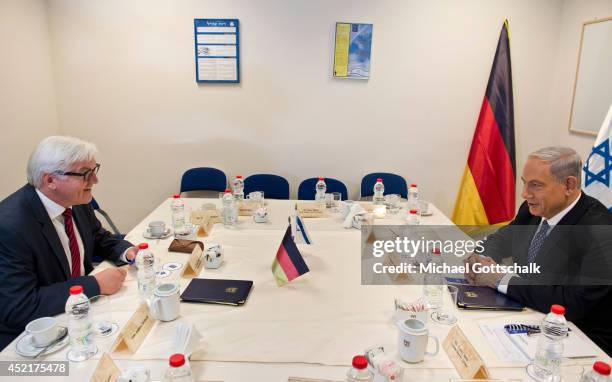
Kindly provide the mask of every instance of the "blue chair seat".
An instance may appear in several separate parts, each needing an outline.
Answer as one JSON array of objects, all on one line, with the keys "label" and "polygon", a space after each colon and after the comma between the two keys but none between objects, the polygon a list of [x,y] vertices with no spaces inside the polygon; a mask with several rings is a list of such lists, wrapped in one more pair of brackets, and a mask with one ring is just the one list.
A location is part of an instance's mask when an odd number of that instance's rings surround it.
[{"label": "blue chair seat", "polygon": [[227,186],[227,179],[225,173],[219,169],[208,167],[200,167],[196,168],[192,168],[186,171],[182,176],[181,180],[180,193],[191,191],[209,190],[223,192]]}]

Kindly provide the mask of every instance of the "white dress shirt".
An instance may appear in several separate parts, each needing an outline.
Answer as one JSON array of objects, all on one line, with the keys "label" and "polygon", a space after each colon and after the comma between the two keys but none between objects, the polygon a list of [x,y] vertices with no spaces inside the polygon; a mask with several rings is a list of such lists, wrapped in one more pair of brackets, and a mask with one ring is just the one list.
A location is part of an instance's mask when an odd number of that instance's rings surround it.
[{"label": "white dress shirt", "polygon": [[[37,189],[35,189],[42,203],[50,218],[57,233],[67,258],[69,268],[69,274],[72,267],[72,261],[68,236],[65,231],[64,219],[62,215],[66,208],[54,202]],[[84,252],[85,254],[83,243],[78,229],[73,218],[72,222],[80,254],[80,272],[81,276],[85,275],[84,264]]]},{"label": "white dress shirt", "polygon": [[[563,210],[549,219],[547,221],[549,225],[548,231],[546,233],[547,237],[552,230],[561,220],[577,203],[580,198],[582,193],[581,192],[576,200]],[[509,282],[512,277],[520,277],[513,273],[508,273],[503,276],[498,285],[497,290],[501,293],[506,294]],[[538,226],[538,231],[542,224],[546,219],[542,218]]]}]

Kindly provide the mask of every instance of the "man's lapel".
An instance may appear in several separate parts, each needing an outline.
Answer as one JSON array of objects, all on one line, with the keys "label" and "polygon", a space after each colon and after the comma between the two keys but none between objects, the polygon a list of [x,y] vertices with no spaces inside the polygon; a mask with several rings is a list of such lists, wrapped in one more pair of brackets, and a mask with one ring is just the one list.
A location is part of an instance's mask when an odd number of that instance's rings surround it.
[{"label": "man's lapel", "polygon": [[35,188],[30,185],[26,186],[26,194],[29,200],[34,215],[41,224],[43,234],[51,247],[53,253],[59,262],[66,278],[70,278],[70,271],[66,253],[63,248],[54,226],[40,199],[36,193]]}]

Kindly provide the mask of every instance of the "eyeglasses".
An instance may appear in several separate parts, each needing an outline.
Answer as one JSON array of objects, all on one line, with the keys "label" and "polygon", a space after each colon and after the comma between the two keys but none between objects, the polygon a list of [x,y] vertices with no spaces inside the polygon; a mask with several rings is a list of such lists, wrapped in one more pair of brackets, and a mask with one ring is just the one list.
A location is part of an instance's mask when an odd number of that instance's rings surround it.
[{"label": "eyeglasses", "polygon": [[57,170],[55,173],[60,175],[73,176],[83,177],[83,181],[88,181],[92,178],[90,177],[94,174],[97,174],[101,165],[98,162],[94,168],[88,169],[81,173],[75,172],[66,172]]}]

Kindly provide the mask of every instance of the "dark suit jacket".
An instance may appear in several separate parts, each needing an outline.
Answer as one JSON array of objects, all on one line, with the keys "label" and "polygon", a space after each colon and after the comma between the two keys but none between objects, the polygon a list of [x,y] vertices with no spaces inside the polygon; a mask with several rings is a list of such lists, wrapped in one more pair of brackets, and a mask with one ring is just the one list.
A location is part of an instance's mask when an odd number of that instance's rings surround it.
[{"label": "dark suit jacket", "polygon": [[[91,297],[100,294],[99,286],[93,276],[84,276],[71,279],[68,261],[56,231],[34,187],[26,185],[8,197],[0,203],[0,349],[4,348],[23,330],[28,322],[39,317],[53,316],[64,312],[66,301],[69,295],[69,288],[74,285],[82,285],[87,296]],[[126,241],[116,239],[103,228],[89,205],[73,206],[73,217],[83,242],[84,250],[83,258],[86,275],[92,271],[92,257],[93,253],[120,264],[119,256],[132,245]]]},{"label": "dark suit jacket", "polygon": [[[541,267],[542,275],[524,275],[510,280],[507,291],[508,296],[540,312],[548,313],[552,304],[559,304],[565,306],[567,319],[572,321],[606,352],[612,356],[612,214],[597,200],[583,193],[576,204],[561,220],[549,234],[534,261]],[[499,262],[509,257],[519,265],[526,265],[529,246],[542,218],[530,215],[527,203],[522,204],[513,222],[489,237],[485,244],[485,254],[492,257]]]}]

